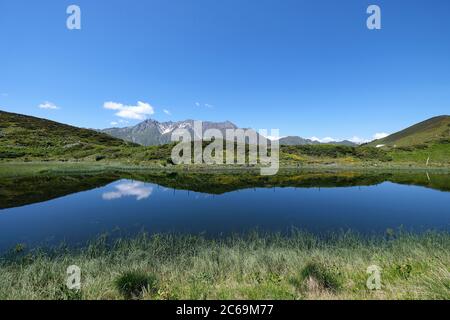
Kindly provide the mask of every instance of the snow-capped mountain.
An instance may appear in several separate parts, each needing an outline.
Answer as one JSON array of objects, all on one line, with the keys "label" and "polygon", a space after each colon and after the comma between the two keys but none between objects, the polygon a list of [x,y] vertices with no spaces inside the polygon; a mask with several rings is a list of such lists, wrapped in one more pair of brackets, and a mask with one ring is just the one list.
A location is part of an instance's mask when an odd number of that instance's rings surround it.
[{"label": "snow-capped mountain", "polygon": [[[174,131],[178,129],[187,129],[193,135],[194,124],[194,120],[188,120],[176,122],[159,122],[155,120],[149,119],[134,126],[122,128],[112,128],[101,130],[100,131],[117,138],[147,146],[167,144],[171,142],[171,136]],[[202,123],[203,127],[203,132],[209,129],[217,129],[221,131],[224,136],[227,129],[237,129],[238,127],[230,121],[220,122],[213,122],[205,121]]]}]

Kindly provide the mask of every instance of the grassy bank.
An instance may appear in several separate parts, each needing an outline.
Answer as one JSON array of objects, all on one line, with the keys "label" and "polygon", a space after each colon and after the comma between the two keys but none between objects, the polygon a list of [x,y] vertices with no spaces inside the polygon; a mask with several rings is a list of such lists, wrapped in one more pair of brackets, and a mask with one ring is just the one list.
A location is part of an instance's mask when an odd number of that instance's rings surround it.
[{"label": "grassy bank", "polygon": [[[149,171],[172,172],[214,172],[225,173],[229,172],[244,173],[260,173],[260,169],[256,167],[221,165],[216,165],[212,166],[208,165],[172,166],[162,166],[158,164],[146,164],[136,165],[117,162],[102,163],[94,162],[37,162],[0,162],[0,177],[7,177],[48,174],[66,174],[89,173],[116,172],[142,172]],[[313,165],[303,165],[299,166],[295,165],[281,164],[279,173],[284,173],[289,172],[294,173],[305,170],[324,171],[361,171],[368,172],[387,171],[419,172],[417,171],[446,173],[450,172],[450,167],[442,167],[406,165],[397,164],[370,166],[353,165],[349,164],[333,165],[317,164]]]},{"label": "grassy bank", "polygon": [[[231,237],[220,240],[211,240],[198,236],[182,236],[162,235],[150,237],[143,235],[131,240],[121,240],[110,246],[104,237],[79,250],[63,248],[52,251],[26,252],[20,246],[0,260],[0,299],[225,299],[450,299],[450,235],[446,233],[430,233],[419,235],[389,233],[385,236],[368,239],[349,233],[320,238],[309,234],[297,232],[289,236],[252,234],[245,237]],[[79,292],[66,289],[66,267],[77,264],[82,270],[82,288]],[[365,272],[371,264],[381,267],[381,290],[371,291],[365,286],[369,275]]]}]

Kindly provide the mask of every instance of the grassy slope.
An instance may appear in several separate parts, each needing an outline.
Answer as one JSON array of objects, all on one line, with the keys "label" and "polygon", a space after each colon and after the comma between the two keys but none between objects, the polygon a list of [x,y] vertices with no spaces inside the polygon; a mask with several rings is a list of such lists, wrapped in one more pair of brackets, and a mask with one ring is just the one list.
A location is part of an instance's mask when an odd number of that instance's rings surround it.
[{"label": "grassy slope", "polygon": [[43,148],[56,147],[64,147],[76,143],[97,145],[104,146],[122,146],[127,144],[120,140],[107,135],[92,130],[79,128],[44,119],[0,111],[0,122],[2,145],[8,145],[18,147],[39,147]]},{"label": "grassy slope", "polygon": [[423,166],[428,162],[429,166],[450,166],[450,142],[446,143],[436,143],[428,144],[421,146],[411,147],[407,147],[399,149],[394,149],[387,152],[392,157],[392,161],[396,163],[410,163]]},{"label": "grassy slope", "polygon": [[145,148],[92,130],[79,128],[43,119],[17,114],[0,111],[0,160],[7,161],[78,161],[93,162],[107,160],[125,163],[136,163],[143,161],[161,160],[170,155],[169,146],[163,146],[159,148]]},{"label": "grassy slope", "polygon": [[[117,299],[130,298],[118,284],[133,289],[136,298],[151,299],[450,299],[450,237],[448,233],[432,233],[420,235],[394,234],[384,237],[365,239],[349,233],[324,238],[297,232],[290,236],[249,234],[246,238],[234,237],[218,240],[210,240],[195,236],[158,235],[150,238],[143,236],[130,240],[121,240],[111,247],[103,238],[80,250],[61,249],[51,253],[38,252],[28,253],[19,246],[14,252],[0,260],[0,299]],[[71,265],[80,266],[82,273],[82,288],[80,292],[70,291],[66,288],[66,268]],[[374,264],[381,268],[381,291],[367,290],[366,284],[368,277],[367,268]]]},{"label": "grassy slope", "polygon": [[450,116],[438,116],[419,123],[382,139],[380,139],[370,143],[370,145],[374,146],[383,144],[389,147],[397,146],[398,147],[408,147],[425,144],[445,142],[450,142]]},{"label": "grassy slope", "polygon": [[77,158],[84,158],[94,155],[97,151],[109,148],[120,148],[130,145],[120,140],[91,130],[78,128],[43,119],[0,111],[0,158],[13,159],[19,158],[31,160],[36,159],[59,158],[63,161],[66,157]]},{"label": "grassy slope", "polygon": [[385,138],[374,141],[367,145],[370,146],[384,145],[383,149],[388,153],[394,163],[401,163],[419,165],[423,166],[427,164],[431,166],[450,166],[450,116],[439,116],[427,120],[400,131]]}]

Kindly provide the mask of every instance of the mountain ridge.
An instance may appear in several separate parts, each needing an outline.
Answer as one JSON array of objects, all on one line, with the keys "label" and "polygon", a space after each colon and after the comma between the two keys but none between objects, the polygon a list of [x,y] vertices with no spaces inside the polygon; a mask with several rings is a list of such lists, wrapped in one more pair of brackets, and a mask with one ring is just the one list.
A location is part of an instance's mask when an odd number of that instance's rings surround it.
[{"label": "mountain ridge", "polygon": [[[178,129],[187,129],[192,135],[193,133],[194,120],[191,119],[179,121],[170,121],[162,122],[152,119],[147,119],[133,126],[108,128],[97,131],[108,134],[116,138],[146,146],[164,145],[171,142],[171,134]],[[315,140],[307,139],[297,136],[290,136],[279,139],[280,145],[294,146],[297,145],[312,145],[329,144],[336,145],[357,146],[357,144],[347,140],[324,143]],[[202,121],[203,127],[203,133],[209,129],[217,129],[221,131],[224,137],[227,129],[237,130],[235,129],[254,130],[247,128],[240,128],[235,124],[228,120],[222,122]]]},{"label": "mountain ridge", "polygon": [[280,139],[279,140],[280,145],[290,146],[303,145],[321,145],[325,144],[338,145],[352,146],[356,146],[359,145],[355,143],[348,140],[337,141],[333,141],[325,143],[316,140],[308,139],[297,136],[288,136]]}]

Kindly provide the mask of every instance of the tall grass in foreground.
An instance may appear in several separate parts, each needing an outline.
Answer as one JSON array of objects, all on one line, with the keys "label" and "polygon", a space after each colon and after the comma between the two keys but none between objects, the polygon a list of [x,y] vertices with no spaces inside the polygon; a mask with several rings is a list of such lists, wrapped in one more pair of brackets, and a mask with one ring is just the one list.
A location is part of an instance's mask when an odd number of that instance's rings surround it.
[{"label": "tall grass in foreground", "polygon": [[[49,251],[40,250],[31,252],[17,249],[0,259],[0,299],[450,299],[450,234],[434,232],[418,235],[403,233],[383,237],[363,238],[350,232],[322,237],[296,231],[289,236],[270,234],[259,234],[255,232],[246,236],[231,236],[217,241],[198,236],[164,235],[148,236],[144,234],[129,240],[119,240],[110,245],[104,236],[80,250],[63,247]],[[66,286],[66,268],[71,265],[78,265],[82,271],[80,292],[68,290]],[[369,276],[366,272],[369,265],[378,265],[381,269],[381,290],[368,290],[366,284]]]}]

